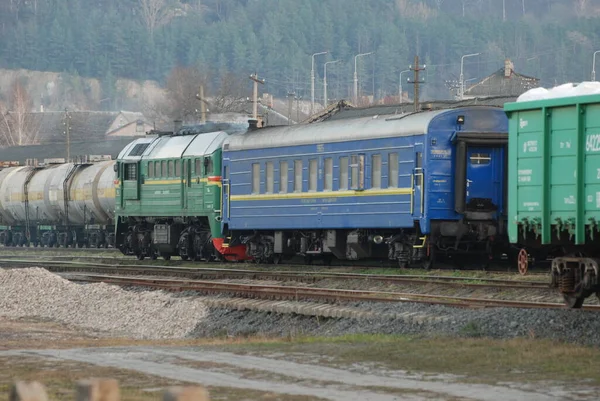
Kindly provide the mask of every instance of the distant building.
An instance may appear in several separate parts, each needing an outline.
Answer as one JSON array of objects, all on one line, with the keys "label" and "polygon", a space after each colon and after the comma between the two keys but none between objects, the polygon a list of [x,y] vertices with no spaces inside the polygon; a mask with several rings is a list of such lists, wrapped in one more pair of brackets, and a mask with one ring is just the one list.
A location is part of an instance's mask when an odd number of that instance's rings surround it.
[{"label": "distant building", "polygon": [[68,122],[70,141],[77,141],[96,140],[127,136],[127,137],[142,136],[154,126],[147,121],[142,113],[122,111],[116,112],[84,111],[69,111],[68,113],[51,111],[52,112],[29,112],[26,118],[32,120],[31,126],[38,130],[36,137],[39,143],[66,142],[66,128]]},{"label": "distant building", "polygon": [[506,59],[503,67],[487,77],[471,86],[466,89],[464,95],[464,99],[479,97],[508,96],[517,97],[528,90],[539,86],[539,79],[534,77],[528,76],[515,72],[514,65],[510,59]]}]

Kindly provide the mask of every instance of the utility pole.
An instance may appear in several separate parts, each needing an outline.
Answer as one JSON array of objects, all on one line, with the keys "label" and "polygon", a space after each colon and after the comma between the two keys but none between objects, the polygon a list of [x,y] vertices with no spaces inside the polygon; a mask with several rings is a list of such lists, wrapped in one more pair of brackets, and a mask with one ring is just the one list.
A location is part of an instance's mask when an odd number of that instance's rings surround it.
[{"label": "utility pole", "polygon": [[63,124],[65,128],[64,134],[66,135],[66,141],[67,163],[69,162],[70,158],[70,123],[71,117],[67,109],[68,108],[65,108],[64,113],[64,119]]},{"label": "utility pole", "polygon": [[460,87],[459,89],[460,93],[459,100],[463,100],[464,96],[464,88],[465,90],[464,83],[464,72],[463,74],[464,68],[464,59],[470,57],[472,57],[480,55],[480,53],[472,53],[474,54],[469,54],[461,56],[461,65],[459,83]]},{"label": "utility pole", "polygon": [[288,95],[288,125],[292,125],[292,118],[291,120],[292,112],[293,102],[295,95],[296,94],[292,92],[288,92],[287,97]]},{"label": "utility pole", "polygon": [[319,55],[323,55],[328,53],[328,51],[326,51],[322,52],[314,53],[311,58],[311,105],[310,112],[311,116],[313,114],[314,106],[314,96],[315,86],[314,65],[314,57]]},{"label": "utility pole", "polygon": [[253,81],[253,119],[257,120],[258,106],[258,83],[263,84],[265,83],[265,79],[259,79],[256,73],[252,74],[251,74],[249,78]]},{"label": "utility pole", "polygon": [[324,63],[324,76],[323,80],[324,84],[324,108],[328,108],[328,101],[327,82],[327,64],[331,64],[339,62],[341,60],[333,60],[335,61],[331,61]]},{"label": "utility pole", "polygon": [[596,79],[595,62],[596,64],[596,54],[599,53],[600,53],[600,49],[599,51],[595,51],[593,54],[593,63],[592,68],[591,81],[595,81]]},{"label": "utility pole", "polygon": [[354,103],[356,107],[358,104],[358,84],[357,63],[357,59],[360,57],[370,55],[374,53],[372,52],[367,52],[369,53],[365,53],[357,54],[354,58]]},{"label": "utility pole", "polygon": [[200,85],[199,92],[200,93],[196,95],[196,97],[201,103],[201,122],[205,123],[206,121],[206,110],[205,103],[207,106],[208,102],[204,97],[204,90],[203,85]]},{"label": "utility pole", "polygon": [[423,80],[419,80],[419,75],[420,71],[426,70],[426,65],[419,66],[419,57],[415,55],[414,66],[409,67],[412,72],[413,70],[414,76],[412,81],[409,80],[408,83],[414,85],[414,95],[413,93],[414,101],[414,110],[415,112],[419,111],[419,85],[426,82]]}]

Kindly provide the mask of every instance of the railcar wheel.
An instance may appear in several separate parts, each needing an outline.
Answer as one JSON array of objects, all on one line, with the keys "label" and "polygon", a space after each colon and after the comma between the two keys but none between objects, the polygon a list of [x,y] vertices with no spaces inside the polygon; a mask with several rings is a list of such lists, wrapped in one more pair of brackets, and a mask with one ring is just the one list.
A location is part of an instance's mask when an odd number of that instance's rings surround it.
[{"label": "railcar wheel", "polygon": [[581,296],[567,294],[563,294],[563,298],[566,306],[569,308],[574,309],[578,309],[582,307],[585,299],[585,297]]},{"label": "railcar wheel", "polygon": [[517,259],[517,264],[518,270],[521,275],[525,275],[527,274],[529,262],[528,258],[528,254],[525,248],[522,248],[519,252]]}]

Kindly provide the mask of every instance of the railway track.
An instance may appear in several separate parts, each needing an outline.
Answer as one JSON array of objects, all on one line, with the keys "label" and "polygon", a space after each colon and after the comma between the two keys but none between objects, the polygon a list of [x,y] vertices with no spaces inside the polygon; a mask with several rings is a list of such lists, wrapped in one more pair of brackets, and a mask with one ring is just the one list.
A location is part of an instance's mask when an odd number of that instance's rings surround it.
[{"label": "railway track", "polygon": [[[80,273],[68,275],[69,280],[83,282],[101,282],[115,285],[145,287],[170,291],[192,291],[204,294],[226,294],[241,297],[284,300],[315,300],[331,302],[347,301],[360,302],[411,302],[443,305],[467,308],[498,307],[527,308],[565,309],[564,304],[536,302],[473,298],[452,296],[406,293],[386,291],[371,291],[307,287],[249,284],[227,283],[203,280],[192,280],[168,279],[149,277],[134,277],[118,275],[99,275]],[[600,306],[587,306],[583,309],[600,311]]]},{"label": "railway track", "polygon": [[456,287],[515,289],[549,289],[549,283],[540,281],[506,280],[507,279],[462,277],[439,275],[400,275],[376,274],[319,272],[309,271],[281,271],[244,269],[217,267],[199,267],[187,268],[167,266],[113,264],[103,258],[98,262],[90,262],[55,260],[25,259],[1,258],[0,266],[29,266],[41,264],[49,270],[58,273],[69,273],[74,272],[127,275],[164,276],[191,279],[209,279],[213,280],[226,279],[269,280],[314,283],[324,280],[343,281],[363,281],[385,283],[426,285],[433,284]]}]

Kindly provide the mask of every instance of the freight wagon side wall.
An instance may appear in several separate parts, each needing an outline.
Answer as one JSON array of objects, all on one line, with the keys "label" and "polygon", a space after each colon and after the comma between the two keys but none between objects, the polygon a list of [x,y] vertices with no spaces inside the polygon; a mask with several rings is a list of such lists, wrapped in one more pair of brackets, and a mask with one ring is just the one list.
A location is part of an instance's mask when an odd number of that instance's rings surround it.
[{"label": "freight wagon side wall", "polygon": [[582,245],[593,232],[597,235],[600,218],[600,95],[584,96],[506,104],[505,109],[509,118],[509,235],[510,243],[524,242],[524,237],[539,239],[542,245],[565,240],[573,244]]}]

